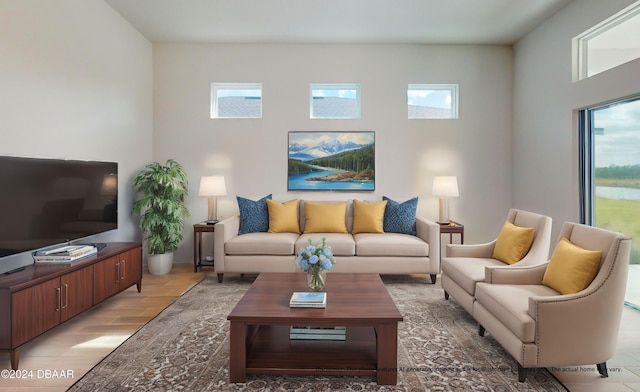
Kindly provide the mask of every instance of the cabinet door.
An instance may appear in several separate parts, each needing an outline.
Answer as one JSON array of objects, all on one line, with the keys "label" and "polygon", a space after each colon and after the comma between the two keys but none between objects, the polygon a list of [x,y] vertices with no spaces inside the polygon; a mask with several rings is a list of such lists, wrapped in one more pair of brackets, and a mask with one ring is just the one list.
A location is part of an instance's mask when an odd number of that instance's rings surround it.
[{"label": "cabinet door", "polygon": [[141,248],[135,248],[120,255],[120,290],[123,290],[140,281],[142,277],[142,269]]},{"label": "cabinet door", "polygon": [[94,277],[93,298],[95,304],[114,294],[118,291],[120,276],[118,268],[119,268],[119,257],[112,257],[93,265]]},{"label": "cabinet door", "polygon": [[61,321],[65,321],[70,318],[92,307],[93,305],[93,265],[60,277],[61,279]]},{"label": "cabinet door", "polygon": [[60,279],[56,278],[33,287],[15,292],[12,296],[12,346],[15,347],[59,324],[60,320],[61,302],[61,296]]}]

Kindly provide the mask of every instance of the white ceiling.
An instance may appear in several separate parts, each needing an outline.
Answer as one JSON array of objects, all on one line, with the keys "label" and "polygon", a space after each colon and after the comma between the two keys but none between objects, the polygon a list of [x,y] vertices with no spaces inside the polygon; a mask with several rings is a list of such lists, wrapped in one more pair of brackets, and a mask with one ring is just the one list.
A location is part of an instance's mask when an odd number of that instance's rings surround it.
[{"label": "white ceiling", "polygon": [[434,43],[457,44],[513,44],[572,0],[104,0],[152,42],[298,43]]}]

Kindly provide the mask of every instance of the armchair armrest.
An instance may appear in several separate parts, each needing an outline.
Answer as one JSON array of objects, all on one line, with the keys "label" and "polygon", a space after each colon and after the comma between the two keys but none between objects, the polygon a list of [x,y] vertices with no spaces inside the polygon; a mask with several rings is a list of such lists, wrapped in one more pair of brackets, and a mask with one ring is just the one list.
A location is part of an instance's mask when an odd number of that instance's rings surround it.
[{"label": "armchair armrest", "polygon": [[[622,306],[610,306],[612,299],[585,291],[573,294],[546,296],[533,296],[529,298],[529,315],[535,320],[538,331],[536,335],[540,363],[552,363],[556,361],[560,363],[575,362],[577,358],[584,363],[599,363],[604,362],[611,358],[615,351],[622,310]],[[572,347],[574,350],[564,350],[560,348]]]},{"label": "armchair armrest", "polygon": [[486,258],[492,258],[496,240],[487,243],[481,244],[473,244],[469,245],[459,244],[447,244],[446,249],[446,257],[463,257]]},{"label": "armchair armrest", "polygon": [[238,236],[239,225],[240,221],[239,215],[235,215],[227,218],[215,224],[214,239],[214,253],[215,269],[217,273],[223,273],[225,269],[224,267],[225,253],[225,243],[232,238]]},{"label": "armchair armrest", "polygon": [[540,265],[517,267],[506,265],[508,266],[492,267],[485,267],[485,282],[495,284],[506,284],[529,285],[540,285],[542,281],[548,262]]},{"label": "armchair armrest", "polygon": [[416,235],[424,241],[429,244],[430,273],[435,274],[439,273],[440,269],[440,259],[441,261],[440,252],[440,225],[430,220],[420,216],[416,216]]}]

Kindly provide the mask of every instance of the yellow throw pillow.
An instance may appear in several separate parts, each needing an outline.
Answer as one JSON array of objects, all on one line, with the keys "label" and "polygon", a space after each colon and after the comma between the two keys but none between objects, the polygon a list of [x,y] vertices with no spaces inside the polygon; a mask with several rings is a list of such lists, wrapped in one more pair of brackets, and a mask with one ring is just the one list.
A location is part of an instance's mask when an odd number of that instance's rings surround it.
[{"label": "yellow throw pillow", "polygon": [[305,202],[305,214],[306,216],[304,233],[347,233],[346,222],[346,202],[338,203],[322,203],[308,202]]},{"label": "yellow throw pillow", "polygon": [[543,285],[547,286],[563,294],[569,294],[576,293],[583,290],[592,282],[596,275],[599,267],[602,254],[601,251],[588,250],[572,243],[566,238],[562,238],[553,253],[542,280]]},{"label": "yellow throw pillow", "polygon": [[269,199],[267,199],[267,205],[269,216],[269,227],[268,232],[273,233],[282,233],[287,232],[300,234],[298,215],[298,200],[296,199],[288,201],[283,203]]},{"label": "yellow throw pillow", "polygon": [[363,233],[384,233],[383,227],[385,210],[387,202],[386,200],[377,202],[366,202],[355,199],[353,202],[354,204],[354,220],[352,234]]},{"label": "yellow throw pillow", "polygon": [[512,264],[519,261],[528,253],[534,238],[535,229],[533,228],[520,227],[506,221],[497,238],[493,254],[493,258],[500,260],[508,264]]}]

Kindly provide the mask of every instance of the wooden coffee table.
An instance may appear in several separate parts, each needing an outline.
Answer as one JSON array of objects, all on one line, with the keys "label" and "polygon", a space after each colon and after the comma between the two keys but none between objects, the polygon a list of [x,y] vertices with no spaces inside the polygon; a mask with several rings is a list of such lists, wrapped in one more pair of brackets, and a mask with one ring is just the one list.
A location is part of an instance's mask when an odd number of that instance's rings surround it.
[{"label": "wooden coffee table", "polygon": [[[289,300],[293,291],[309,291],[306,282],[306,275],[302,273],[261,273],[228,316],[230,323],[230,382],[246,382],[246,374],[335,375],[376,376],[378,384],[397,385],[397,335],[398,323],[403,319],[378,274],[329,273],[325,290],[327,294],[327,308],[289,308]],[[346,341],[312,340],[289,340],[289,326],[347,326]]]}]

